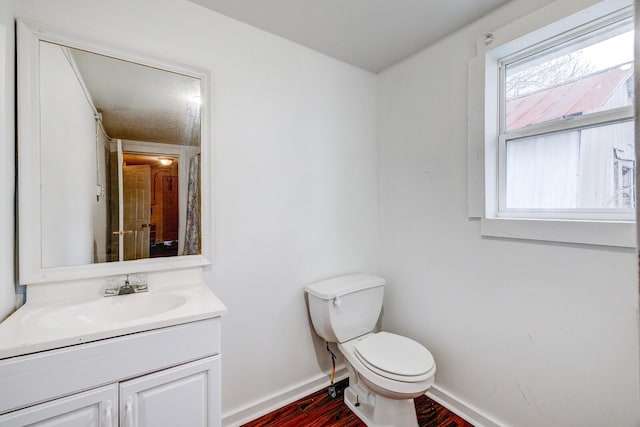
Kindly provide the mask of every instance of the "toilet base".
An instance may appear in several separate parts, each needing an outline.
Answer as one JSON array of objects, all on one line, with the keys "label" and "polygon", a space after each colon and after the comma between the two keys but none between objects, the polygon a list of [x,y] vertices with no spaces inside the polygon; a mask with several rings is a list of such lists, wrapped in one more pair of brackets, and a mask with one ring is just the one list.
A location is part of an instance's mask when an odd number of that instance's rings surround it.
[{"label": "toilet base", "polygon": [[344,401],[348,408],[369,427],[419,427],[414,403],[413,399],[401,399],[403,400],[390,399],[373,393],[367,390],[359,384],[355,384],[344,389]]}]

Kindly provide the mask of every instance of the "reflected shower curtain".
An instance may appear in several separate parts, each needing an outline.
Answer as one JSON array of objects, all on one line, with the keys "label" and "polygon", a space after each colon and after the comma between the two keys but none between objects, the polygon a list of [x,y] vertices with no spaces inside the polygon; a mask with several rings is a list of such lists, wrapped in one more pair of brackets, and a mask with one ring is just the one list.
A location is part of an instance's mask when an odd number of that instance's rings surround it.
[{"label": "reflected shower curtain", "polygon": [[189,167],[188,177],[187,200],[186,225],[184,251],[184,255],[193,255],[201,253],[200,216],[200,153],[191,159]]}]

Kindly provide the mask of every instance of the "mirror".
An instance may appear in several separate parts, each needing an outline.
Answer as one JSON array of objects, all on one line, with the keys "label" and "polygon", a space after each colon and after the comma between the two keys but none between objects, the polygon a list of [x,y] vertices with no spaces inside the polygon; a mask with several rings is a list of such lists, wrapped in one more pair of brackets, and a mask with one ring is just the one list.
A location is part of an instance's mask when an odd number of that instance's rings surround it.
[{"label": "mirror", "polygon": [[18,22],[18,62],[20,78],[18,82],[19,112],[20,277],[23,284],[206,264],[206,247],[202,240],[206,226],[202,220],[206,202],[202,200],[206,149],[203,138],[206,133],[202,113],[205,109],[206,73],[182,67],[139,58],[61,37],[58,33]]}]

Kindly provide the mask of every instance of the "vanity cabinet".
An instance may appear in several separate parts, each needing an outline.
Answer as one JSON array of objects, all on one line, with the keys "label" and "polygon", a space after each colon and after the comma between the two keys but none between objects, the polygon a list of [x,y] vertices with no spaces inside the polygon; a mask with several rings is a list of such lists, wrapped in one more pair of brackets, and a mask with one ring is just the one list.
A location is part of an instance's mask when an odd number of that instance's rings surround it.
[{"label": "vanity cabinet", "polygon": [[120,383],[120,426],[133,427],[188,426],[213,426],[220,417],[220,400],[217,385],[220,375],[220,356],[215,356],[124,382]]},{"label": "vanity cabinet", "polygon": [[220,356],[214,356],[126,381],[79,393],[0,416],[0,426],[7,427],[37,426],[42,427],[115,427],[202,426],[214,426],[220,418],[220,401],[216,386],[220,376]]},{"label": "vanity cabinet", "polygon": [[221,418],[220,377],[221,362],[220,347],[220,318],[218,317],[35,353],[0,360],[0,427],[45,426],[54,427],[219,427]]},{"label": "vanity cabinet", "polygon": [[21,427],[25,426],[50,427],[75,426],[92,427],[114,427],[118,419],[118,410],[117,406],[118,396],[118,386],[114,384],[59,399],[0,416],[0,425],[4,427]]}]

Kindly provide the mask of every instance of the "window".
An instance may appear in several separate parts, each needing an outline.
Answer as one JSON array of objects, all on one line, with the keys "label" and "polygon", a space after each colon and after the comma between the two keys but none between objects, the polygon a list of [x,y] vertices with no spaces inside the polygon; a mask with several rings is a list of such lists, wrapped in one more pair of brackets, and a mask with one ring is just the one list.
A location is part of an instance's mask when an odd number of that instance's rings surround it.
[{"label": "window", "polygon": [[499,59],[498,197],[497,217],[607,220],[632,220],[635,215],[635,187],[632,179],[635,175],[633,107],[633,22],[629,13],[619,13],[580,27],[543,43],[534,45]]},{"label": "window", "polygon": [[633,26],[633,3],[629,0],[556,0],[488,34],[477,41],[477,56],[469,60],[468,137],[468,217],[480,218],[480,232],[484,236],[628,247],[635,247],[636,165],[634,141]]}]

